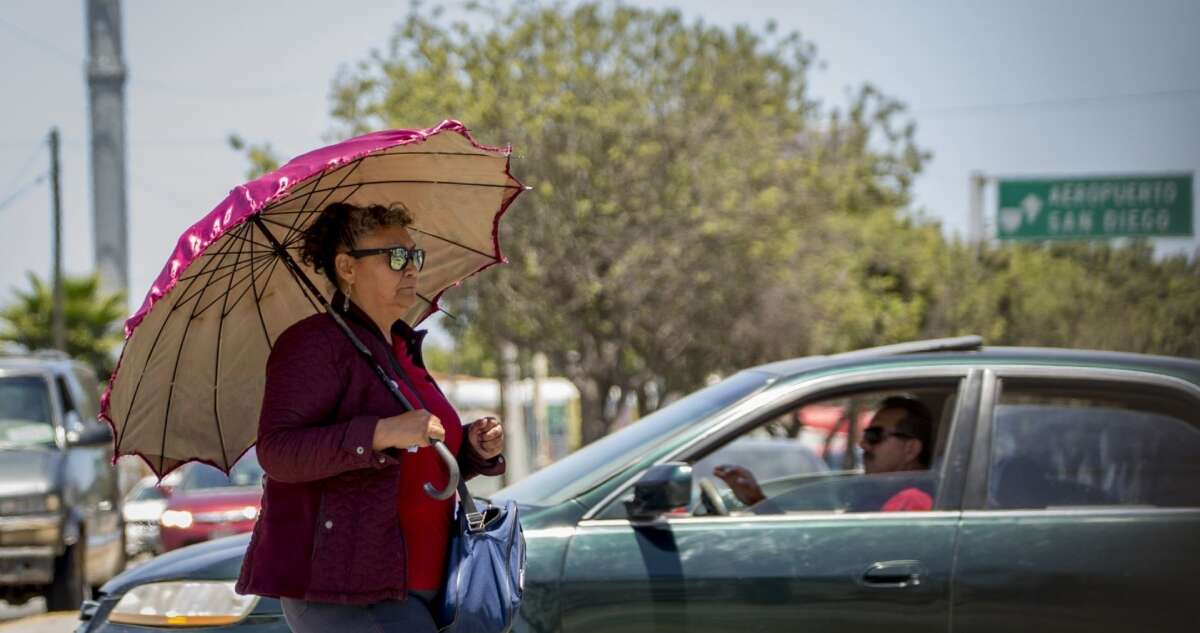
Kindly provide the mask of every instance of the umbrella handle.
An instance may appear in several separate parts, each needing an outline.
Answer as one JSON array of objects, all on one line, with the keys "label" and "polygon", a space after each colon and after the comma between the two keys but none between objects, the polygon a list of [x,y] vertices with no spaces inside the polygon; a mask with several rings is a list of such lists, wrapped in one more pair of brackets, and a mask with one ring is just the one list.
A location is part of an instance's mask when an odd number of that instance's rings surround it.
[{"label": "umbrella handle", "polygon": [[448,484],[444,490],[439,490],[429,482],[424,484],[424,491],[433,498],[439,500],[444,500],[453,495],[457,488],[460,480],[460,473],[456,458],[445,445],[442,441],[436,440],[431,440],[431,444],[435,449],[446,465],[450,475]]}]

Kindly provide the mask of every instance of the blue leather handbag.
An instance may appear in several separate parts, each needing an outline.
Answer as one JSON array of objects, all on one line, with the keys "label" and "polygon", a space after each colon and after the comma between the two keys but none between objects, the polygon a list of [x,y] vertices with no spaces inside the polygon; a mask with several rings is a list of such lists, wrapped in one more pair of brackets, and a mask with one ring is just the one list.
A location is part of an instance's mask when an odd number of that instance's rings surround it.
[{"label": "blue leather handbag", "polygon": [[526,564],[526,547],[516,504],[510,500],[503,509],[474,500],[461,480],[458,485],[459,503],[456,514],[457,529],[450,544],[445,587],[432,606],[440,631],[447,633],[507,633],[511,628],[521,604]]}]

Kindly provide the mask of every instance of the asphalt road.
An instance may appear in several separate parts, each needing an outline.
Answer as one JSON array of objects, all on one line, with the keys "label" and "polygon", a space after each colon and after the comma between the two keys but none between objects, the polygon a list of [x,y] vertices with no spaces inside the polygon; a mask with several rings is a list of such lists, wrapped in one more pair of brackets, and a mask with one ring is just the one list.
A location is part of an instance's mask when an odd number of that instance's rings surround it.
[{"label": "asphalt road", "polygon": [[0,601],[0,633],[71,633],[79,626],[78,611],[70,611],[46,613],[44,599],[36,598],[17,608]]}]

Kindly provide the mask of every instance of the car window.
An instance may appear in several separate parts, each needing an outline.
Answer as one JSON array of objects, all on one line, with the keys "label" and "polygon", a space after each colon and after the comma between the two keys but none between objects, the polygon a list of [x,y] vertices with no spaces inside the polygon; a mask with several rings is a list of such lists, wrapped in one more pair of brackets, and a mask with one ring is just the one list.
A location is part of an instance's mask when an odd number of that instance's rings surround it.
[{"label": "car window", "polygon": [[92,370],[85,367],[77,366],[72,369],[77,396],[75,404],[82,418],[87,421],[95,421],[98,417],[100,392],[99,384]]},{"label": "car window", "polygon": [[[766,418],[691,459],[694,486],[692,507],[679,509],[675,514],[704,516],[710,512],[700,492],[700,481],[707,479],[716,488],[729,511],[762,514],[801,512],[857,512],[930,510],[936,496],[938,480],[939,429],[951,421],[959,382],[955,379],[936,385],[902,391],[877,389],[806,400]],[[890,396],[901,396],[921,402],[932,417],[926,467],[908,471],[865,473],[860,439],[863,429],[870,424],[882,401]],[[718,472],[729,473],[730,466],[746,470],[754,479],[766,499],[758,503],[745,503]],[[598,513],[597,519],[626,518],[624,502],[633,499],[632,489]],[[885,442],[905,441],[888,437]]]},{"label": "car window", "polygon": [[38,376],[9,376],[0,378],[0,446],[24,446],[54,442],[54,428],[52,423],[50,397],[46,381]]},{"label": "car window", "polygon": [[153,485],[146,485],[138,488],[131,492],[127,498],[127,501],[145,501],[166,499],[167,495],[161,489]]},{"label": "car window", "polygon": [[[721,492],[729,488],[708,465],[713,462],[739,465],[751,471],[760,484],[765,499],[744,509],[752,513],[918,511],[930,511],[937,493],[938,477],[932,468],[940,427],[949,424],[949,416],[942,420],[944,411],[952,412],[956,388],[947,386],[900,391],[876,390],[805,402],[745,434],[697,463],[696,477],[712,477]],[[885,436],[867,452],[862,447],[863,430],[871,426],[888,398],[902,398],[920,403],[929,414],[930,425],[924,440],[905,436]],[[777,441],[791,435],[826,467],[814,470],[805,459],[791,459],[788,471],[777,474],[767,461],[738,455],[738,444],[754,438],[773,437]],[[896,453],[905,446],[920,447],[916,463],[883,462],[883,452]],[[731,489],[725,496],[733,501],[734,506],[744,505]]]},{"label": "car window", "polygon": [[570,455],[497,492],[491,497],[495,500],[510,500],[535,506],[550,505],[578,496],[618,473],[632,462],[689,426],[700,422],[757,391],[767,383],[768,375],[753,371],[743,371],[727,379],[693,393],[614,433],[592,443]]},{"label": "car window", "polygon": [[1060,389],[1051,392],[1032,386],[1004,385],[993,416],[986,505],[987,509],[1029,509],[1088,506],[1200,507],[1200,415],[1194,403],[1174,402],[1168,397],[1147,398],[1131,389],[1119,387],[1065,393]]},{"label": "car window", "polygon": [[188,469],[178,487],[179,490],[188,491],[207,489],[234,487],[259,486],[264,472],[259,463],[252,449],[238,461],[232,468],[228,477],[214,466],[199,463],[187,465]]}]

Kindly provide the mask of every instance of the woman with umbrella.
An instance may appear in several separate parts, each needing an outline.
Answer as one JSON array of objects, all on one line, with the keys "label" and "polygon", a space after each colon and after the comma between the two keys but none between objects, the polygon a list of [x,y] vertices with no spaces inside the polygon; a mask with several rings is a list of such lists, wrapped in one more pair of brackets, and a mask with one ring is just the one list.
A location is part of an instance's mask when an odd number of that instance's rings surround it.
[{"label": "woman with umbrella", "polygon": [[422,489],[422,482],[448,478],[434,451],[395,452],[441,440],[458,456],[463,475],[502,473],[503,431],[496,419],[484,418],[464,429],[455,412],[421,364],[420,335],[401,319],[416,302],[417,280],[425,258],[407,229],[413,221],[404,205],[359,207],[341,203],[328,206],[305,232],[301,248],[302,259],[339,289],[331,302],[376,357],[396,362],[410,401],[424,403],[425,408],[397,414],[397,402],[328,315],[314,315],[293,325],[276,340],[268,365],[256,453],[267,475],[263,515],[250,542],[237,588],[241,592],[280,597],[285,616],[294,631],[436,631],[427,603],[443,584],[454,500],[429,498]]},{"label": "woman with umbrella", "polygon": [[102,414],[114,427],[116,454],[138,454],[161,476],[188,461],[206,461],[226,471],[253,443],[265,472],[263,508],[243,562],[237,591],[279,598],[294,631],[435,631],[427,603],[442,587],[455,505],[452,498],[458,476],[502,474],[503,427],[492,417],[464,426],[424,366],[419,348],[424,334],[411,327],[436,310],[440,294],[473,274],[503,261],[496,238],[499,218],[524,188],[508,171],[509,149],[479,146],[460,123],[449,121],[431,129],[379,131],[297,157],[279,170],[238,188],[184,235],[142,307],[126,323],[126,345],[103,401]]}]

